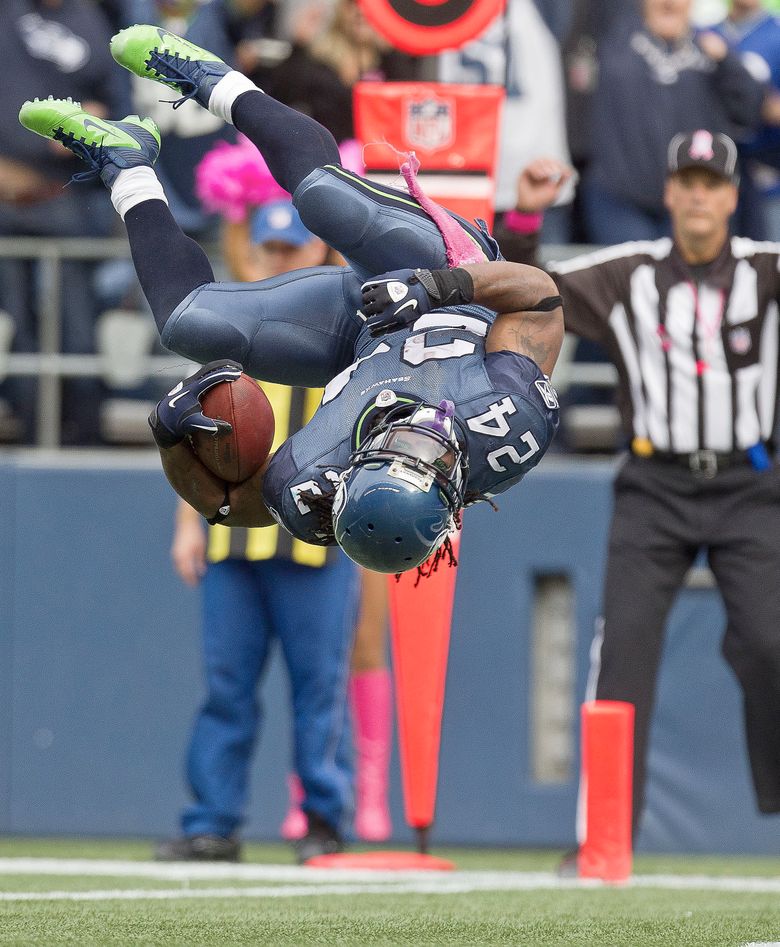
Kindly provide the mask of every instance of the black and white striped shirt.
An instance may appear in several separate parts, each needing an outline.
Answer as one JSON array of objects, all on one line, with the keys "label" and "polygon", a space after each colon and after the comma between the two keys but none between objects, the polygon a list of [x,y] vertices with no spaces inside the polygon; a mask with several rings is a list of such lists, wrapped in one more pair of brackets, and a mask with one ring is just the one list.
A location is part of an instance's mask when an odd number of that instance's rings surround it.
[{"label": "black and white striped shirt", "polygon": [[759,243],[743,238],[731,238],[706,271],[686,265],[671,239],[621,244],[547,267],[563,295],[566,329],[603,344],[618,368],[620,405],[625,427],[631,437],[648,440],[656,451],[687,453],[702,449],[724,452],[747,449],[761,441],[772,440],[777,409],[778,361],[778,312],[780,243]]}]

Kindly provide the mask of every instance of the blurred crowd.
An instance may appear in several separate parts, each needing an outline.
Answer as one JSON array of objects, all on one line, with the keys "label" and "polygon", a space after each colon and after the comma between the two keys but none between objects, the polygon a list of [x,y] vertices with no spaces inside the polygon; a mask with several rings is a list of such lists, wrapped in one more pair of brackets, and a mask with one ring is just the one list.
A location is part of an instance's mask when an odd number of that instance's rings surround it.
[{"label": "blurred crowd", "polygon": [[[63,147],[25,132],[16,119],[20,102],[37,95],[74,96],[95,113],[120,117],[131,112],[154,117],[165,139],[157,168],[174,214],[186,232],[228,254],[247,253],[248,220],[258,205],[285,195],[261,192],[235,203],[198,188],[198,167],[226,142],[246,156],[233,130],[190,100],[175,110],[160,101],[159,87],[136,79],[114,65],[107,44],[112,33],[134,22],[153,22],[186,36],[224,57],[279,100],[315,117],[342,143],[353,139],[352,87],[358,80],[498,83],[506,88],[496,193],[496,212],[513,211],[520,171],[536,158],[554,158],[574,169],[568,185],[545,216],[543,238],[547,244],[604,244],[653,238],[670,233],[662,196],[665,149],[675,133],[701,127],[730,134],[740,144],[741,194],[734,232],[756,239],[780,240],[780,24],[777,0],[508,0],[506,12],[479,38],[459,50],[430,57],[412,57],[391,48],[366,21],[356,0],[4,0],[0,46],[6,63],[0,97],[0,238],[103,238],[120,233],[106,192],[97,181],[68,185],[77,163]],[[39,351],[41,314],[52,291],[46,269],[34,259],[0,252],[0,443],[32,444],[36,439],[36,379],[19,375],[3,376],[3,354]],[[60,350],[66,353],[94,353],[99,322],[106,312],[143,311],[145,306],[128,260],[76,258],[62,264]],[[107,443],[104,407],[109,390],[101,377],[67,378],[62,387],[61,441],[67,446]],[[151,396],[165,380],[118,390],[131,397]],[[599,357],[583,349],[580,358]]]}]

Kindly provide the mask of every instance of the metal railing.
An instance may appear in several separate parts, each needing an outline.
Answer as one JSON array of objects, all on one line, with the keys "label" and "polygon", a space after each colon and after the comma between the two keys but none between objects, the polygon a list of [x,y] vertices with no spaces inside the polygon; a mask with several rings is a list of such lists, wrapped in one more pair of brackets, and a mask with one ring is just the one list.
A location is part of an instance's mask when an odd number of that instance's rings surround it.
[{"label": "metal railing", "polygon": [[[111,259],[130,259],[129,246],[125,238],[64,238],[0,237],[0,259],[34,260],[38,265],[39,307],[37,312],[39,350],[34,353],[17,353],[0,351],[0,377],[13,376],[33,377],[38,380],[36,408],[36,446],[56,449],[60,444],[60,414],[62,399],[61,383],[63,379],[82,377],[106,377],[109,373],[106,354],[66,354],[61,351],[62,333],[63,262],[73,260],[100,262]],[[553,378],[554,385],[561,391],[576,383],[596,387],[613,387],[618,379],[614,367],[607,364],[573,362],[573,342],[568,339]],[[142,362],[146,378],[181,377],[188,362],[179,356],[148,354]],[[544,246],[542,250],[542,260],[563,259],[592,248],[583,246]],[[215,248],[207,248],[216,260]]]},{"label": "metal railing", "polygon": [[[0,237],[0,259],[34,260],[38,265],[38,351],[34,353],[2,353],[1,376],[26,376],[38,379],[36,411],[36,446],[56,449],[60,444],[61,381],[66,378],[87,377],[104,377],[107,373],[105,356],[100,354],[66,354],[61,351],[63,286],[62,265],[65,260],[102,261],[110,259],[130,259],[130,251],[127,239]],[[178,377],[182,374],[182,357],[155,355],[150,353],[145,360],[146,376]]]}]

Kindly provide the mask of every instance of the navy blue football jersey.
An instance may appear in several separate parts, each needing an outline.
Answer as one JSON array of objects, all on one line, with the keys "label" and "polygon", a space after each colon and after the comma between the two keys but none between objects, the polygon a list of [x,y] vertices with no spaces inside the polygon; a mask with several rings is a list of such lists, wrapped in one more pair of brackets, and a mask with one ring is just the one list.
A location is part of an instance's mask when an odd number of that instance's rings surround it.
[{"label": "navy blue football jersey", "polygon": [[531,358],[507,351],[485,353],[485,337],[496,315],[480,306],[463,306],[450,310],[436,310],[419,318],[409,329],[373,339],[367,329],[362,330],[356,344],[356,360],[326,385],[320,406],[308,424],[284,443],[269,463],[263,486],[263,500],[279,522],[297,537],[308,542],[325,544],[333,541],[327,501],[356,447],[363,441],[377,415],[376,398],[383,390],[392,390],[400,403],[452,401],[465,438],[469,470],[465,491],[467,503],[503,492],[518,481],[541,460],[558,426],[558,403],[549,382]]}]

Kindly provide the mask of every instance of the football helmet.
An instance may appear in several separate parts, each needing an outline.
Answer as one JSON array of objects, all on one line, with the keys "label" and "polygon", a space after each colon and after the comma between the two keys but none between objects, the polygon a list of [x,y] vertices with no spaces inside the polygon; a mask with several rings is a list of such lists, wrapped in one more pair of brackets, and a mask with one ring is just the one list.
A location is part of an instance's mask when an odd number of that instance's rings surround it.
[{"label": "football helmet", "polygon": [[[456,527],[457,516],[463,506],[463,491],[467,476],[467,459],[457,435],[457,425],[452,402],[442,401],[438,406],[422,403],[392,407],[350,458],[349,465],[341,476],[333,504],[333,523],[336,540],[349,558],[368,569],[384,573],[400,573],[418,566],[434,553]],[[392,398],[393,392],[381,392],[376,405]]]}]

